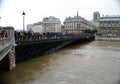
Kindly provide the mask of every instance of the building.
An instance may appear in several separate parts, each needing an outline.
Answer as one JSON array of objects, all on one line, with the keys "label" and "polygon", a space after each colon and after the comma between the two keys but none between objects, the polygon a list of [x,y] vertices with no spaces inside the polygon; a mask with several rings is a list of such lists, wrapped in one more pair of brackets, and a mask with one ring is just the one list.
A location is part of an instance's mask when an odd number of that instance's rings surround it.
[{"label": "building", "polygon": [[78,15],[78,10],[77,12],[77,16],[71,17],[66,18],[64,21],[64,31],[65,29],[64,33],[70,33],[77,34],[81,34],[84,30],[89,29],[91,29],[92,25],[91,27],[92,24],[90,22],[83,18]]},{"label": "building", "polygon": [[30,31],[42,33],[43,31],[43,27],[42,22],[37,22],[39,23],[29,24],[27,26],[27,31]]},{"label": "building", "polygon": [[59,18],[56,18],[52,16],[44,18],[43,19],[42,24],[43,22],[43,32],[47,32],[56,33],[61,33],[61,22]]},{"label": "building", "polygon": [[99,25],[98,22],[100,20],[100,16],[99,12],[94,12],[93,15],[93,21],[92,22],[97,29]]},{"label": "building", "polygon": [[98,33],[102,34],[102,36],[106,36],[115,37],[120,37],[120,16],[114,16],[116,15],[112,16],[107,16],[109,15],[101,17],[99,21],[98,20],[99,25],[98,29]]}]

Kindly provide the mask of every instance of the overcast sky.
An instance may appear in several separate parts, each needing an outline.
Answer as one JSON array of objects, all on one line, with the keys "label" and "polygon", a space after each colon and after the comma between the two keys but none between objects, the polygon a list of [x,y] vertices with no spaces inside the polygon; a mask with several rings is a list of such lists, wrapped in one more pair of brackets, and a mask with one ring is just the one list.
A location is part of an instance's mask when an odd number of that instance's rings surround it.
[{"label": "overcast sky", "polygon": [[80,16],[88,20],[92,20],[93,12],[98,11],[100,12],[101,16],[104,15],[120,15],[120,0],[0,0],[0,18],[1,16],[0,22],[0,26],[12,26],[16,29],[21,29],[22,31],[22,13],[24,10],[26,14],[25,17],[25,24],[31,24],[37,22],[42,21],[43,17],[54,16],[58,18],[60,18],[62,25],[65,18],[70,16],[72,17],[76,15],[77,13],[77,8],[79,12],[79,16]]}]

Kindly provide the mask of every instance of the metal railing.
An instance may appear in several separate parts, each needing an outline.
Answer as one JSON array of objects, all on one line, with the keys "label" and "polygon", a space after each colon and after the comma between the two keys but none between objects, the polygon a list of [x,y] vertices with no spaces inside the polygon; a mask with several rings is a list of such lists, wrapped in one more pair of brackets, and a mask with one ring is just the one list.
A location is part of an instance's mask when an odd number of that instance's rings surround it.
[{"label": "metal railing", "polygon": [[84,37],[88,35],[69,35],[55,36],[47,36],[39,35],[37,36],[27,35],[23,37],[19,36],[15,36],[15,40],[18,41],[23,41],[21,40],[25,41],[24,40],[28,41],[35,40],[49,40],[60,39],[64,39],[62,38],[66,39],[75,38]]},{"label": "metal railing", "polygon": [[47,40],[54,40],[67,39],[65,40],[70,39],[75,39],[79,38],[77,39],[82,38],[87,38],[88,36],[92,36],[94,35],[89,35],[85,34],[83,35],[68,35],[54,36],[48,36],[40,35],[36,36],[32,35],[27,35],[23,37],[19,36],[15,36],[15,40],[16,42],[23,41],[33,41],[37,40],[35,41],[40,40],[38,41],[42,40],[40,41]]}]

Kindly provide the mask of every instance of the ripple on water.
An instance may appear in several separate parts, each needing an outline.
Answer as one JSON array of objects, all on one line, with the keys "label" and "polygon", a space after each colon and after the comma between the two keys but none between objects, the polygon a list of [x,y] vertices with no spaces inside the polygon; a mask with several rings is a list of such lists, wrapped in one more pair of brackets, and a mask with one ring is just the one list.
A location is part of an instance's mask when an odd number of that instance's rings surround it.
[{"label": "ripple on water", "polygon": [[[68,47],[61,49],[61,50],[51,54],[36,58],[22,63],[18,64],[14,72],[6,72],[3,76],[4,81],[6,81],[5,84],[120,84],[120,44],[119,42],[99,41],[94,41],[94,42],[83,44],[72,45]],[[12,80],[17,80],[13,82]]]}]

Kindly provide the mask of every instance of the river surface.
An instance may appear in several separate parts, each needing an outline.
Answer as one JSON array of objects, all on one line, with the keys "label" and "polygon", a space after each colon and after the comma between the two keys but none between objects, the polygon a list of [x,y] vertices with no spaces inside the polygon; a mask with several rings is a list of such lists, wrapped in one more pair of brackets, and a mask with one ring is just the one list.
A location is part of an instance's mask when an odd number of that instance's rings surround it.
[{"label": "river surface", "polygon": [[0,83],[3,84],[120,84],[120,42],[99,41],[98,41],[92,41],[94,42],[71,45],[51,54],[35,58],[21,63],[17,64],[17,66],[13,71],[9,71],[2,73],[0,73]]}]

